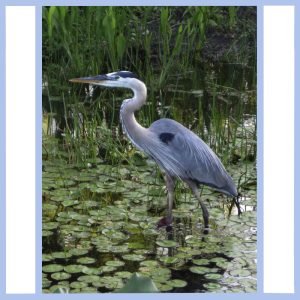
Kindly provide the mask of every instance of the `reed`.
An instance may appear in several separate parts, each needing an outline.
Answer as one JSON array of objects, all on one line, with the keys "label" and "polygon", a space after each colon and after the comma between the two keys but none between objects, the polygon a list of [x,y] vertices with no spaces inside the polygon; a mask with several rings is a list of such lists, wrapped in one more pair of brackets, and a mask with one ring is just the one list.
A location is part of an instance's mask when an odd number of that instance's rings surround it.
[{"label": "reed", "polygon": [[[247,7],[75,7],[54,6],[43,8],[43,82],[45,87],[43,91],[45,115],[55,119],[63,134],[63,145],[67,150],[69,161],[83,165],[103,159],[115,164],[127,161],[131,147],[125,142],[119,124],[119,116],[120,100],[127,96],[128,91],[107,91],[95,89],[91,95],[88,87],[68,84],[68,78],[97,74],[122,69],[127,69],[137,73],[148,86],[148,103],[139,113],[139,121],[147,127],[160,116],[174,118],[198,133],[228,164],[237,153],[241,158],[246,159],[256,151],[255,140],[256,131],[250,134],[243,127],[244,113],[255,113],[255,97],[248,95],[256,90],[256,73],[255,64],[256,46],[255,42],[256,28],[255,20],[249,21],[248,15],[255,14],[255,8]],[[235,34],[237,39],[219,40],[218,32],[221,36]],[[223,65],[234,63],[238,66],[227,73]],[[251,100],[252,106],[245,105],[245,95]],[[241,65],[250,74],[247,79],[241,69]],[[213,47],[215,42],[221,43],[219,51]],[[242,81],[238,81],[238,77],[243,77]],[[245,87],[246,80],[248,84],[247,91]],[[222,49],[222,42],[226,51]]]}]

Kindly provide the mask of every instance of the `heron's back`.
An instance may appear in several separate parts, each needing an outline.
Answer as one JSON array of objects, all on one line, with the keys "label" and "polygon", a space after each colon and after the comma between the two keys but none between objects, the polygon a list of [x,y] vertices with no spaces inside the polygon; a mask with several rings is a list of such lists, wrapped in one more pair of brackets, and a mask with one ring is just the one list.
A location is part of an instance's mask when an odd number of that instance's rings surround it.
[{"label": "heron's back", "polygon": [[234,183],[232,179],[225,169],[220,160],[204,141],[191,131],[176,121],[169,119],[161,119],[154,122],[148,129],[152,137],[145,145],[145,151],[156,160],[156,161],[166,172],[172,176],[176,176],[184,181],[191,180],[199,184],[204,184],[212,187],[228,195],[237,196],[237,191]]}]

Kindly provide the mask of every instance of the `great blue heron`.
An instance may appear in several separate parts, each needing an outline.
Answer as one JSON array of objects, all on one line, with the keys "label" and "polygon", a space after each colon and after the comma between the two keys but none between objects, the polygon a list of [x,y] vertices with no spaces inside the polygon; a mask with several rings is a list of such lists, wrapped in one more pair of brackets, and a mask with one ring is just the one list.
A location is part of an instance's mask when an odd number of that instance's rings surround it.
[{"label": "great blue heron", "polygon": [[85,83],[101,86],[125,88],[133,90],[133,98],[123,100],[120,111],[120,118],[123,130],[133,144],[140,150],[144,152],[156,162],[165,173],[167,192],[167,208],[168,206],[167,216],[161,219],[158,223],[158,227],[171,225],[172,219],[172,210],[174,199],[175,180],[177,178],[185,182],[190,187],[200,204],[203,213],[204,227],[206,231],[209,227],[209,213],[204,203],[200,198],[199,185],[202,184],[209,186],[229,196],[237,197],[238,193],[234,183],[232,179],[217,156],[209,147],[205,142],[194,133],[176,121],[166,118],[160,119],[151,124],[150,128],[145,128],[138,123],[135,118],[134,112],[138,110],[146,103],[147,93],[147,89],[145,85],[134,73],[127,71],[120,71],[91,77],[86,77],[71,79],[70,82]]}]

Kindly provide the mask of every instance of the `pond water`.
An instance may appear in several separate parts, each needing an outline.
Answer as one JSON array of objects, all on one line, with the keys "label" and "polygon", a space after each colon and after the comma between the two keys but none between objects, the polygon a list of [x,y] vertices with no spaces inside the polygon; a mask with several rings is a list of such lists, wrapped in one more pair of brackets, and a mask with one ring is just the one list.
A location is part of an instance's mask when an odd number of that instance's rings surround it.
[{"label": "pond water", "polygon": [[[220,73],[219,67],[206,72],[202,69],[185,74],[176,81],[171,78],[165,89],[149,94],[149,107],[155,103],[153,110],[154,118],[172,117],[198,133],[220,156],[242,195],[241,200],[242,213],[239,217],[231,199],[204,186],[201,195],[210,213],[210,233],[203,235],[202,212],[197,201],[183,183],[176,183],[176,204],[172,229],[156,229],[156,223],[165,214],[166,202],[166,187],[159,170],[153,162],[137,152],[131,153],[127,145],[123,150],[128,152],[128,160],[116,164],[99,155],[95,161],[80,166],[71,161],[66,144],[57,143],[57,139],[50,135],[43,135],[43,293],[55,292],[59,287],[67,288],[70,293],[101,292],[111,292],[123,287],[135,271],[152,279],[160,292],[256,292],[256,286],[256,149],[256,98],[254,70],[247,66],[235,65],[223,65]],[[118,110],[120,105],[116,104],[113,109],[105,111],[106,119],[111,120],[111,128],[118,127]],[[141,122],[147,125],[147,121],[140,112]],[[59,125],[59,118],[54,122]]]}]

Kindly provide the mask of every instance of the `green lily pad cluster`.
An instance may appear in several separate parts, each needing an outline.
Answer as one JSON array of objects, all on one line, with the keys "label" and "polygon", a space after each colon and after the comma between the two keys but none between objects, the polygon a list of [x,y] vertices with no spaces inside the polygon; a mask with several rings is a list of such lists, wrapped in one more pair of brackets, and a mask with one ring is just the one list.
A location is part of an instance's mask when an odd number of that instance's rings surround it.
[{"label": "green lily pad cluster", "polygon": [[[163,229],[158,230],[155,225],[164,213],[166,198],[163,181],[158,177],[152,176],[153,166],[147,164],[137,166],[133,165],[113,166],[99,164],[95,168],[79,169],[75,166],[62,167],[62,161],[45,161],[43,176],[43,276],[42,280],[43,292],[52,293],[59,290],[71,293],[100,293],[118,291],[124,287],[135,272],[152,280],[159,292],[256,292],[256,197],[255,186],[245,182],[248,191],[246,196],[240,200],[244,213],[238,217],[230,200],[205,187],[202,192],[202,197],[209,208],[211,218],[210,222],[211,232],[207,235],[203,235],[202,214],[197,202],[183,184],[179,182],[172,232],[167,232]],[[235,178],[243,173],[243,165],[228,168]]]}]

